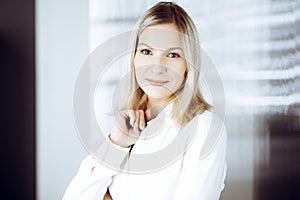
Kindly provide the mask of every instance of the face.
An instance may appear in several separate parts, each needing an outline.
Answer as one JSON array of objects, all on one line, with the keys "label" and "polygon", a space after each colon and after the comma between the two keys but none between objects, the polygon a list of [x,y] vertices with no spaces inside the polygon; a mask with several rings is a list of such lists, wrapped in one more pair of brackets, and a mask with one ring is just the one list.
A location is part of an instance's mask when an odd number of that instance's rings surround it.
[{"label": "face", "polygon": [[178,90],[183,83],[185,74],[187,69],[187,65],[184,56],[182,39],[182,35],[174,24],[161,24],[147,27],[142,32],[139,37],[139,41],[134,59],[135,74],[139,87],[149,96],[147,97],[161,100],[167,100]]}]

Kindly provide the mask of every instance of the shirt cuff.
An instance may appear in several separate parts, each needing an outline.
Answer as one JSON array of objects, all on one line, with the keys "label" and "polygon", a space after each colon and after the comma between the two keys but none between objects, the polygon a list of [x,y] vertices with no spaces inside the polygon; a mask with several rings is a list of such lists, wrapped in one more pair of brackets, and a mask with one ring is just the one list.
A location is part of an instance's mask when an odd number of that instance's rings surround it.
[{"label": "shirt cuff", "polygon": [[132,145],[128,147],[122,147],[112,142],[111,138],[110,140],[110,135],[111,135],[110,133],[107,137],[107,139],[111,145],[115,146],[117,149],[124,151],[129,153],[130,149],[131,149]]},{"label": "shirt cuff", "polygon": [[119,171],[123,169],[124,163],[126,163],[127,158],[128,158],[131,148],[124,148],[115,144],[107,137],[99,147],[92,155],[96,160],[104,165],[117,171]]}]

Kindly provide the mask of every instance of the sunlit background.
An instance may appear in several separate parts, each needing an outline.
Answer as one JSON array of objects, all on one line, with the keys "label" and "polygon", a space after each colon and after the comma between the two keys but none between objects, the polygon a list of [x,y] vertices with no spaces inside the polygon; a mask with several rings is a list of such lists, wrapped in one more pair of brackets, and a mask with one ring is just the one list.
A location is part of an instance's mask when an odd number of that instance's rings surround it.
[{"label": "sunlit background", "polygon": [[[223,81],[226,97],[226,124],[228,135],[227,161],[228,169],[225,189],[222,194],[222,200],[238,200],[299,199],[300,173],[300,55],[300,1],[292,0],[242,0],[238,1],[222,0],[197,1],[193,0],[176,1],[188,12],[196,24],[202,46],[215,63]],[[82,159],[87,153],[81,144],[74,127],[72,112],[72,98],[75,80],[81,65],[90,53],[104,41],[123,32],[132,30],[135,23],[145,10],[159,1],[149,0],[133,0],[129,1],[119,0],[60,1],[38,0],[36,8],[37,18],[37,69],[38,119],[37,130],[38,198],[45,200],[60,199],[69,182],[76,172]],[[107,76],[98,97],[101,101],[98,106],[109,104],[113,89],[121,71],[115,68]]]}]

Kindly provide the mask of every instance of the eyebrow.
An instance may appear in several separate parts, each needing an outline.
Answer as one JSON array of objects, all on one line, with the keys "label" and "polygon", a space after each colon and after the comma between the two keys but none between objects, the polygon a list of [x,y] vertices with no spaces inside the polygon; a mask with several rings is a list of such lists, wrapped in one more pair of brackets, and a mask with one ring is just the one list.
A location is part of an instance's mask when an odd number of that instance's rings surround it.
[{"label": "eyebrow", "polygon": [[[153,50],[153,48],[149,45],[145,43],[139,43],[138,46],[143,46],[141,45],[145,46],[150,49]],[[180,47],[171,47],[165,50],[173,50],[178,49],[182,51],[184,50]]]}]

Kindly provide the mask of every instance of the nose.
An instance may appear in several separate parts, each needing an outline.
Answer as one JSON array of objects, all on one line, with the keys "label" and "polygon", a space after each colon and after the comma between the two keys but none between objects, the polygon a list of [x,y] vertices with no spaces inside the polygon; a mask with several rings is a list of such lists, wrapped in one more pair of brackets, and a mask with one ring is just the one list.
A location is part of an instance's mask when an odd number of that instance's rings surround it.
[{"label": "nose", "polygon": [[166,71],[166,67],[163,67],[165,66],[155,64],[155,66],[154,64],[151,68],[153,73],[160,74],[167,72]]},{"label": "nose", "polygon": [[153,73],[159,74],[164,73],[167,71],[167,67],[165,66],[164,57],[161,55],[156,55],[158,56],[154,56],[153,59],[153,63],[151,68]]}]

